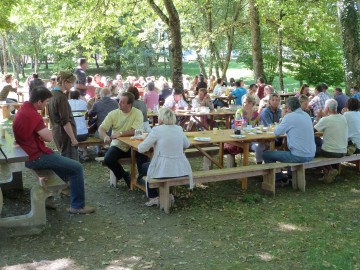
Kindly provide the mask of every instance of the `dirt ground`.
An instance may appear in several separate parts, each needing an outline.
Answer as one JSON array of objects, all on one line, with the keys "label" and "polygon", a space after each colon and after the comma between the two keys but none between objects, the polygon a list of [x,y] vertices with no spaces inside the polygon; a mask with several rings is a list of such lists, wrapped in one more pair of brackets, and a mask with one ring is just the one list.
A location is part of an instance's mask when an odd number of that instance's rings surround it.
[{"label": "dirt ground", "polygon": [[[86,179],[86,202],[96,207],[96,213],[91,215],[69,215],[65,210],[69,203],[69,198],[55,197],[58,209],[54,211],[47,210],[48,223],[46,227],[39,235],[10,237],[3,232],[0,237],[0,268],[4,270],[25,269],[174,269],[319,269],[317,264],[311,261],[312,253],[306,245],[309,230],[315,232],[310,237],[322,237],[326,231],[317,225],[322,216],[316,206],[329,204],[328,199],[334,194],[349,194],[349,190],[358,188],[358,176],[352,167],[346,169],[348,173],[338,179],[336,184],[328,186],[313,181],[305,194],[288,188],[279,189],[275,198],[259,195],[261,179],[250,180],[250,189],[244,193],[238,180],[212,184],[207,187],[196,188],[191,194],[186,187],[178,189],[175,206],[168,216],[155,207],[150,208],[143,206],[147,199],[142,191],[129,191],[122,182],[118,189],[108,187],[108,170],[93,160],[84,164]],[[358,222],[352,229],[346,232],[353,241],[347,241],[346,246],[359,245]],[[359,206],[359,194],[353,194],[346,197],[349,202],[356,200],[345,212],[349,212],[349,222],[359,219],[351,214],[352,207]],[[9,215],[11,211],[10,203],[15,203],[7,198],[3,215]],[[281,224],[291,224],[300,230],[282,230]],[[25,186],[28,187],[32,180],[28,172],[24,171]],[[360,258],[357,250],[350,258]],[[350,266],[360,266],[355,260]],[[311,201],[316,202],[313,206],[307,206]],[[330,265],[337,265],[329,258]],[[324,222],[329,218],[324,214]],[[310,210],[305,214],[304,207]],[[308,219],[307,214],[312,216]]]}]

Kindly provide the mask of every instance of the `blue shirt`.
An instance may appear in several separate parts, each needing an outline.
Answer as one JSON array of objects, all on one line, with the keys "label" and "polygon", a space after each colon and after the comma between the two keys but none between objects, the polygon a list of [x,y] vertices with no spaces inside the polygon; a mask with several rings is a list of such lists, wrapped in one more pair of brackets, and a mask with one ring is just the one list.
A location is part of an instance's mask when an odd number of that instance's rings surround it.
[{"label": "blue shirt", "polygon": [[241,87],[240,87],[238,88],[237,88],[231,92],[231,95],[235,97],[235,101],[236,105],[242,105],[242,99],[243,95],[245,95],[247,91],[245,91],[247,90]]},{"label": "blue shirt", "polygon": [[278,108],[277,109],[274,113],[270,107],[266,107],[268,108],[263,109],[260,116],[261,121],[264,125],[265,127],[269,126],[269,125],[279,121],[281,117],[281,114],[282,110]]},{"label": "blue shirt", "polygon": [[314,137],[314,131],[311,119],[307,113],[303,112],[301,108],[299,108],[293,112],[286,114],[281,123],[275,128],[274,132],[275,136],[287,134],[287,142],[288,148],[293,155],[301,157],[314,157],[315,155],[316,149]]},{"label": "blue shirt", "polygon": [[357,94],[352,95],[352,98],[356,98],[360,100],[360,92],[355,93]]},{"label": "blue shirt", "polygon": [[348,96],[343,94],[344,93],[339,93],[339,94],[334,96],[334,99],[338,102],[337,111],[339,113],[341,113],[342,109],[347,106],[346,105],[346,104],[349,98]]}]

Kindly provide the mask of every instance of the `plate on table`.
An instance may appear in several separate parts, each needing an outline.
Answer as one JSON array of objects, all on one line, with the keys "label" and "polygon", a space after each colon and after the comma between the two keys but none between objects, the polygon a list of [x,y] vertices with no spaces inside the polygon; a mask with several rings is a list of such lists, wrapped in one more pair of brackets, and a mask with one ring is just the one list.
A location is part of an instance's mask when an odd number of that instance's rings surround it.
[{"label": "plate on table", "polygon": [[194,139],[195,141],[204,142],[210,142],[211,138],[209,137],[195,137]]},{"label": "plate on table", "polygon": [[79,112],[73,112],[72,115],[73,113],[73,117],[80,117],[85,115],[85,113]]},{"label": "plate on table", "polygon": [[241,135],[235,134],[229,136],[232,138],[245,138],[246,136],[247,135],[239,134]]}]

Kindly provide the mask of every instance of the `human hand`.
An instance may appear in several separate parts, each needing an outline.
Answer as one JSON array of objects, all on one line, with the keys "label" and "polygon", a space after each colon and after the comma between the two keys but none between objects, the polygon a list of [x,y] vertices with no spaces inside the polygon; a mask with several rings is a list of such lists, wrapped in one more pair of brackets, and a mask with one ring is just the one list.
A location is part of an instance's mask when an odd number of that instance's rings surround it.
[{"label": "human hand", "polygon": [[111,138],[109,136],[105,136],[104,138],[104,142],[105,144],[109,144],[111,142]]},{"label": "human hand", "polygon": [[78,142],[76,138],[72,138],[74,139],[71,139],[71,143],[73,147],[74,146],[78,145]]}]

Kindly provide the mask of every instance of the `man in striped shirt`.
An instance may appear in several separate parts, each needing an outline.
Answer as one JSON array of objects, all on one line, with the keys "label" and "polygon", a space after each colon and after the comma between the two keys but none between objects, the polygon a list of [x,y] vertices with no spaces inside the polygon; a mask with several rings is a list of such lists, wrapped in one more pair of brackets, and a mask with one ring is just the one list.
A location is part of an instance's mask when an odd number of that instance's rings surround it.
[{"label": "man in striped shirt", "polygon": [[316,117],[318,113],[319,110],[323,111],[325,108],[325,103],[329,98],[328,96],[323,93],[323,89],[321,84],[318,84],[315,88],[315,97],[309,102],[309,106],[307,106],[311,109],[313,109],[314,116]]}]

